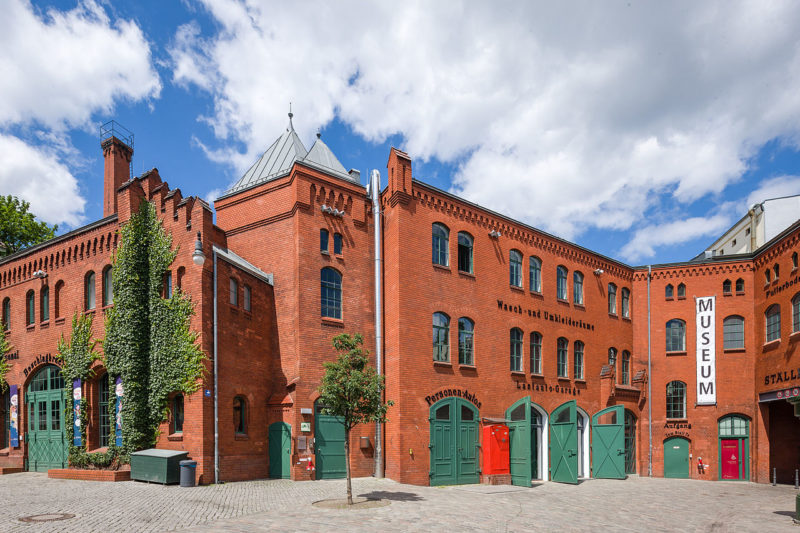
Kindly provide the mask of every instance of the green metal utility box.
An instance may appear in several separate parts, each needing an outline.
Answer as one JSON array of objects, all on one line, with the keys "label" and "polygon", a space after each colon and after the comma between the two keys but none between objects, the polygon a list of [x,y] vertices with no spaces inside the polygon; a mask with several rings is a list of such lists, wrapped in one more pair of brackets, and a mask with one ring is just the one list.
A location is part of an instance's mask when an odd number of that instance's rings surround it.
[{"label": "green metal utility box", "polygon": [[155,449],[149,449],[132,453],[130,462],[131,470],[131,479],[164,484],[178,483],[180,480],[180,461],[188,459],[188,452],[182,451]]}]

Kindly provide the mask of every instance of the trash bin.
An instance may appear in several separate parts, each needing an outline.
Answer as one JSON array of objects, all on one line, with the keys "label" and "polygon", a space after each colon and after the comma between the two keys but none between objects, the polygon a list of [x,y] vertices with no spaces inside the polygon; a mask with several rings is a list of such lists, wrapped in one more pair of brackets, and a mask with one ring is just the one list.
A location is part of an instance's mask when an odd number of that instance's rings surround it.
[{"label": "trash bin", "polygon": [[197,462],[193,460],[184,460],[180,462],[180,487],[194,487],[196,478],[195,474]]},{"label": "trash bin", "polygon": [[796,496],[796,512],[795,521],[796,523],[800,523],[800,494],[799,492]]}]

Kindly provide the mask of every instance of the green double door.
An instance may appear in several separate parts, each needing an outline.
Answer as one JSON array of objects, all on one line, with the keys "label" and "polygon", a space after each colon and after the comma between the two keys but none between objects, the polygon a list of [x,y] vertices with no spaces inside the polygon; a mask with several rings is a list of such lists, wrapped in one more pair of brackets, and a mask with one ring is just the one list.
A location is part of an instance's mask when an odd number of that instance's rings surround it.
[{"label": "green double door", "polygon": [[626,479],[625,420],[624,406],[618,405],[601,410],[592,417],[592,473],[594,478],[613,479]]},{"label": "green double door", "polygon": [[32,379],[28,387],[25,398],[27,409],[28,428],[27,437],[28,448],[27,467],[29,471],[45,472],[50,469],[67,467],[68,447],[65,428],[65,400],[64,382],[59,368],[54,365],[48,365],[40,370]]},{"label": "green double door", "polygon": [[555,409],[550,416],[550,476],[552,481],[574,484],[578,483],[578,473],[579,449],[577,419],[577,404],[575,400],[570,400]]},{"label": "green double door", "polygon": [[477,407],[462,399],[453,397],[442,400],[430,407],[430,485],[474,484],[479,482],[478,458],[479,450],[478,435],[479,431]]},{"label": "green double door", "polygon": [[291,446],[291,426],[284,422],[277,422],[270,425],[268,433],[269,461],[269,474],[270,478],[279,478],[286,479],[290,478]]},{"label": "green double door", "polygon": [[339,417],[322,414],[323,406],[317,405],[315,413],[315,457],[316,479],[340,479],[346,477],[346,468],[344,444],[345,440],[345,435],[343,419]]},{"label": "green double door", "polygon": [[510,472],[513,485],[530,487],[532,480],[536,477],[537,471],[538,443],[535,420],[538,416],[531,405],[531,399],[529,396],[519,400],[508,409],[505,416],[509,420],[510,446]]}]

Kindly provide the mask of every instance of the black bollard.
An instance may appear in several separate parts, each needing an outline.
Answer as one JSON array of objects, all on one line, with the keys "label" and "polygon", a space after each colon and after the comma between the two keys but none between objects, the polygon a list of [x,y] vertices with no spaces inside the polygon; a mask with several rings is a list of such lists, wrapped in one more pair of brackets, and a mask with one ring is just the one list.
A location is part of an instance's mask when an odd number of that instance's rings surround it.
[{"label": "black bollard", "polygon": [[773,481],[772,485],[775,486],[777,485],[777,477],[776,468],[773,468]]},{"label": "black bollard", "polygon": [[798,476],[799,472],[797,468],[795,471],[795,488],[796,490],[800,489],[800,479]]}]

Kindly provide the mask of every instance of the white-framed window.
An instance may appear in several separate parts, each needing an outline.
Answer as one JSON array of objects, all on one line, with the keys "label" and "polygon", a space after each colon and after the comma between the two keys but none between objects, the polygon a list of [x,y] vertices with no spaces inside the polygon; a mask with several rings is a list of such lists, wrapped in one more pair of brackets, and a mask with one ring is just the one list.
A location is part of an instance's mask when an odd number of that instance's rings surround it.
[{"label": "white-framed window", "polygon": [[581,341],[574,341],[574,362],[573,366],[574,370],[574,376],[576,380],[580,380],[584,379],[584,343]]},{"label": "white-framed window", "polygon": [[684,321],[679,319],[671,319],[666,324],[666,352],[681,352],[686,350],[686,344],[685,340],[686,332],[686,326]]},{"label": "white-framed window", "polygon": [[557,298],[561,300],[567,300],[568,294],[567,280],[568,272],[565,266],[557,266]]},{"label": "white-framed window", "polygon": [[539,258],[532,256],[529,259],[529,281],[530,291],[540,293],[542,292],[541,281],[541,272],[542,264]]},{"label": "white-framed window", "polygon": [[608,313],[613,315],[617,315],[616,298],[617,286],[613,283],[608,283]]},{"label": "white-framed window", "polygon": [[444,225],[440,223],[434,223],[432,226],[432,263],[443,266],[449,266],[449,229]]},{"label": "white-framed window", "polygon": [[542,335],[537,332],[532,332],[530,335],[530,370],[531,374],[542,374]]},{"label": "white-framed window", "polygon": [[723,319],[723,345],[724,349],[742,349],[745,347],[744,342],[744,318],[737,315],[733,315]]},{"label": "white-framed window", "polygon": [[768,342],[780,339],[780,307],[778,304],[774,304],[768,308],[765,314],[766,324],[766,342]]}]

